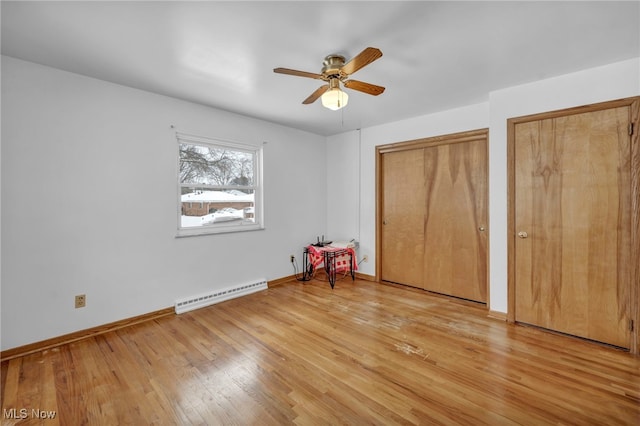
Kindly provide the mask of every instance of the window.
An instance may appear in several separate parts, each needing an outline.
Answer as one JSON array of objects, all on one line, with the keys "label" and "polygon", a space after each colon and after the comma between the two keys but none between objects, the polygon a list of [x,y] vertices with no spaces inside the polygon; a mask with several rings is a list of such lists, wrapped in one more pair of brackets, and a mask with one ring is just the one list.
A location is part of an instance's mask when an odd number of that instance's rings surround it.
[{"label": "window", "polygon": [[262,147],[254,146],[187,135],[177,133],[179,165],[178,174],[178,236],[197,235],[263,229],[262,206]]}]

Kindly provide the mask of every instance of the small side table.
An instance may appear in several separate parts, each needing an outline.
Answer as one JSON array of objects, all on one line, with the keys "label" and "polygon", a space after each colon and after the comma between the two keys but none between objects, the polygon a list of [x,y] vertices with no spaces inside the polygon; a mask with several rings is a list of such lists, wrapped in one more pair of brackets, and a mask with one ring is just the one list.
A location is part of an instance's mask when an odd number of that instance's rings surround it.
[{"label": "small side table", "polygon": [[319,247],[319,246],[310,245],[304,248],[303,265],[304,281],[309,280],[315,269],[323,264],[329,280],[332,289],[334,288],[337,272],[348,270],[353,280],[355,280],[355,273],[357,266],[354,249],[350,247],[345,248],[328,246]]}]

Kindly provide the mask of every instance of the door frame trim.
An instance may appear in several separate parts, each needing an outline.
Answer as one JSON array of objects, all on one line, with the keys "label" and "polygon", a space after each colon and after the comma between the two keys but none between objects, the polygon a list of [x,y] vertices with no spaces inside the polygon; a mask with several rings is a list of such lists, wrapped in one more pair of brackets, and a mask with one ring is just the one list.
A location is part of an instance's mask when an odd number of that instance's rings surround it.
[{"label": "door frame trim", "polygon": [[[489,129],[487,128],[473,130],[460,132],[449,134],[391,143],[376,146],[375,161],[375,191],[376,195],[375,230],[375,251],[376,255],[375,274],[375,280],[379,282],[381,277],[381,267],[382,245],[381,241],[382,227],[382,177],[381,166],[382,156],[387,153],[458,143],[468,142],[483,139],[486,141],[487,156],[487,182],[488,180],[486,199],[487,218],[490,218],[489,191],[490,191],[489,174]],[[487,310],[490,305],[489,265],[490,257],[490,239],[487,237],[486,268],[487,301],[486,304]]]},{"label": "door frame trim", "polygon": [[[631,205],[631,259],[640,259],[640,111],[640,96],[637,96],[581,106],[511,118],[507,119],[507,244],[507,259],[508,265],[507,288],[507,322],[515,323],[515,308],[516,304],[515,285],[515,249],[516,243],[515,212],[515,126],[521,123],[609,109],[626,106],[630,107],[630,119],[634,129],[631,139],[631,192],[632,196]],[[631,272],[631,286],[629,290],[630,304],[630,316],[634,323],[634,333],[631,334],[630,353],[639,355],[640,347],[640,262],[637,262]]]}]

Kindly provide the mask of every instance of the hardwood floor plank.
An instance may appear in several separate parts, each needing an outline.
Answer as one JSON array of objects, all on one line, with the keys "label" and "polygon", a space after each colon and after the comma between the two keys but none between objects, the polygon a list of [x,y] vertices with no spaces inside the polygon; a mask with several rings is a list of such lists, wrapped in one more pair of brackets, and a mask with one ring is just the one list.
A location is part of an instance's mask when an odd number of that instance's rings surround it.
[{"label": "hardwood floor plank", "polygon": [[542,425],[549,424],[640,424],[640,358],[610,347],[533,328],[510,325],[487,317],[485,306],[439,296],[414,288],[343,278],[332,291],[326,281],[286,282],[267,290],[180,315],[163,317],[1,363],[3,424],[15,424],[19,421],[7,418],[8,409],[37,409],[57,411],[56,421],[45,424],[252,424],[271,425],[294,424],[396,424]]}]

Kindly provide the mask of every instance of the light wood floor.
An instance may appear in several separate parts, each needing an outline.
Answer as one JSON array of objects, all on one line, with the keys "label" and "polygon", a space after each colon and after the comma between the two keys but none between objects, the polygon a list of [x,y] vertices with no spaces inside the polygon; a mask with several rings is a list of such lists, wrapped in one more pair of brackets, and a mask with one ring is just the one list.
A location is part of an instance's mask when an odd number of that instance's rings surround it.
[{"label": "light wood floor", "polygon": [[40,353],[2,363],[2,424],[18,423],[5,417],[9,409],[57,411],[55,419],[40,422],[47,425],[188,424],[260,425],[277,424],[446,424],[536,425],[553,424],[592,425],[640,425],[640,358],[615,349],[527,327],[513,326],[488,317],[482,306],[428,294],[413,288],[344,279],[332,290],[327,282],[287,283],[254,294],[181,315],[162,318]]}]

